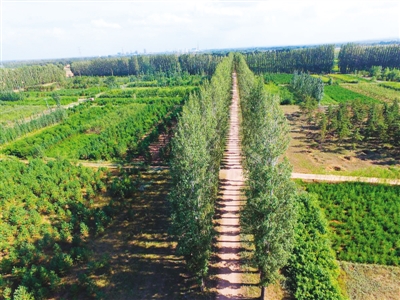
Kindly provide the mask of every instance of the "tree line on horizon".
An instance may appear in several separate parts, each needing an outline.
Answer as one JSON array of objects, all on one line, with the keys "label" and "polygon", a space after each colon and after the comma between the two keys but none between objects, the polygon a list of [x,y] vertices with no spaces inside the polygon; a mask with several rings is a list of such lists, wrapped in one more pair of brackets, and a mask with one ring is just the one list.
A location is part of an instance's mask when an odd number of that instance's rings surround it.
[{"label": "tree line on horizon", "polygon": [[202,74],[210,76],[214,73],[217,64],[222,60],[223,56],[218,55],[200,54],[196,55],[194,54],[172,55],[163,54],[161,55],[143,55],[128,57],[99,59],[71,62],[71,70],[75,75],[84,76],[106,76],[153,75],[158,73],[162,73],[167,75],[187,73],[193,75]]}]

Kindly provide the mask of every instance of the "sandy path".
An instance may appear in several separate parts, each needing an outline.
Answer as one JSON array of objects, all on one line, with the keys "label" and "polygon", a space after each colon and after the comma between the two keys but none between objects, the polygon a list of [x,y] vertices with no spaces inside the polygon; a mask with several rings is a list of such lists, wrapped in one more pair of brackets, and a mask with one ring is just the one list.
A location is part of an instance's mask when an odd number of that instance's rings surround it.
[{"label": "sandy path", "polygon": [[242,171],[239,138],[239,101],[236,78],[235,72],[233,75],[233,97],[230,109],[230,126],[227,144],[219,175],[220,183],[220,197],[217,203],[215,225],[219,234],[216,241],[216,260],[217,294],[216,299],[234,299],[241,298],[242,293],[241,288],[243,284],[242,273],[240,270],[240,260],[239,253],[241,245],[240,240],[239,211],[244,202],[243,196],[241,190],[243,186],[244,182]]},{"label": "sandy path", "polygon": [[294,179],[300,179],[312,181],[317,181],[340,182],[359,182],[376,183],[380,183],[394,185],[400,185],[400,180],[398,179],[386,179],[382,178],[362,177],[350,176],[330,175],[312,174],[296,173],[292,173],[291,178]]}]

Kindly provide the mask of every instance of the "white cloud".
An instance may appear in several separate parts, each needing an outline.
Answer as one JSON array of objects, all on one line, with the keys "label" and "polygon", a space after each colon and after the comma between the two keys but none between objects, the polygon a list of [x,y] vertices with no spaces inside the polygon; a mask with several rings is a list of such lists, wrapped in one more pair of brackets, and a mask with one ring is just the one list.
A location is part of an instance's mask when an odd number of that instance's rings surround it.
[{"label": "white cloud", "polygon": [[118,29],[122,27],[117,23],[112,23],[104,21],[104,19],[100,19],[96,20],[92,20],[91,23],[93,25],[96,27],[101,28],[109,28]]}]

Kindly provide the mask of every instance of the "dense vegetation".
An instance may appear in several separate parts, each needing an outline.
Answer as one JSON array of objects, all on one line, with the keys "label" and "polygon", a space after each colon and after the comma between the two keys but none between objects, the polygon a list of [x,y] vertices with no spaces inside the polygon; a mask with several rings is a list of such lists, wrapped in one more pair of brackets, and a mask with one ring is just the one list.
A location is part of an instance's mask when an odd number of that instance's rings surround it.
[{"label": "dense vegetation", "polygon": [[262,299],[266,287],[277,279],[279,269],[285,265],[292,249],[296,220],[295,197],[295,187],[290,181],[291,168],[287,160],[278,163],[278,158],[286,149],[289,143],[288,136],[289,129],[285,118],[279,107],[279,99],[266,94],[262,78],[256,79],[248,67],[243,57],[238,55],[235,58],[235,65],[238,76],[242,115],[242,143],[244,154],[244,166],[247,189],[246,193],[247,201],[241,213],[241,224],[243,232],[254,236],[255,251],[251,262],[260,270],[260,284],[262,288]]},{"label": "dense vegetation", "polygon": [[31,132],[51,125],[60,122],[66,118],[67,114],[66,110],[62,109],[57,109],[52,112],[47,114],[43,114],[39,117],[35,119],[26,121],[22,120],[23,121],[17,121],[12,127],[7,127],[0,125],[0,145],[14,140],[19,137]]},{"label": "dense vegetation", "polygon": [[65,81],[65,72],[62,66],[53,65],[53,64],[42,66],[27,66],[14,69],[0,68],[0,76],[1,80],[0,85],[0,91],[11,91],[16,89],[20,89],[25,87],[54,82],[61,82]]},{"label": "dense vegetation", "polygon": [[258,74],[271,72],[272,73],[292,73],[295,71],[317,73],[330,73],[333,67],[334,57],[334,45],[324,45],[312,48],[289,50],[274,50],[262,52],[249,53],[245,55],[246,61],[250,69],[254,72]]},{"label": "dense vegetation", "polygon": [[387,45],[367,46],[350,43],[341,47],[338,58],[339,60],[338,65],[341,73],[349,73],[362,70],[368,70],[374,66],[379,66],[383,68],[400,68],[400,45],[396,44],[392,45]]},{"label": "dense vegetation", "polygon": [[214,214],[214,207],[217,194],[219,168],[223,153],[228,126],[231,89],[232,56],[228,56],[219,64],[210,83],[201,88],[199,94],[192,94],[183,108],[172,143],[172,153],[171,172],[173,185],[169,199],[171,208],[172,230],[178,242],[177,253],[184,256],[188,268],[200,281],[203,288],[203,280],[208,271],[208,265],[211,252],[212,239],[214,235],[212,219]]},{"label": "dense vegetation", "polygon": [[339,103],[347,102],[348,101],[359,100],[364,103],[379,103],[379,101],[373,98],[364,95],[359,93],[354,92],[343,87],[339,85],[325,85],[324,90],[325,94],[336,102]]},{"label": "dense vegetation", "polygon": [[294,247],[292,254],[283,272],[288,279],[289,287],[295,298],[300,300],[317,299],[342,299],[337,279],[339,274],[339,269],[335,259],[335,254],[331,248],[330,237],[328,233],[328,224],[315,197],[302,192],[297,199],[298,215],[298,221],[295,232]]},{"label": "dense vegetation", "polygon": [[292,82],[293,78],[293,74],[281,73],[265,73],[264,75],[263,73],[265,83],[267,83],[272,82],[278,85],[283,84],[289,84]]},{"label": "dense vegetation", "polygon": [[128,151],[135,151],[141,138],[146,133],[168,113],[181,103],[182,98],[167,98],[162,100],[148,103],[139,103],[144,101],[125,101],[117,103],[107,102],[102,105],[95,105],[89,101],[69,110],[71,115],[61,123],[53,127],[47,128],[36,134],[17,141],[6,146],[3,152],[23,158],[32,156],[39,157],[47,155],[57,157],[57,156],[79,159],[106,159],[121,158]]},{"label": "dense vegetation", "polygon": [[296,93],[300,94],[303,98],[310,97],[320,102],[323,97],[324,93],[324,85],[323,81],[319,78],[312,77],[311,75],[304,73],[299,73],[295,71],[292,79],[291,86],[296,92]]},{"label": "dense vegetation", "polygon": [[241,222],[244,233],[251,233],[254,237],[255,250],[253,261],[261,272],[261,285],[264,286],[278,278],[277,271],[283,268],[283,272],[288,279],[289,287],[296,299],[342,299],[337,280],[339,272],[327,233],[327,224],[315,199],[304,193],[297,195],[290,179],[291,168],[287,161],[278,162],[279,156],[285,151],[288,141],[288,128],[282,113],[277,105],[279,100],[265,94],[262,83],[257,81],[248,69],[244,62],[239,60],[236,67],[239,77],[243,121],[242,130],[245,174],[248,187],[246,191],[247,202],[242,212]]},{"label": "dense vegetation", "polygon": [[363,263],[373,263],[389,265],[400,265],[400,246],[398,238],[400,235],[400,187],[384,185],[374,185],[363,183],[345,183],[339,184],[319,183],[307,184],[303,183],[307,191],[317,195],[321,206],[324,210],[327,217],[330,222],[331,234],[331,238],[334,250],[338,253],[338,258],[342,260]]},{"label": "dense vegetation", "polygon": [[117,58],[97,59],[85,61],[74,61],[71,65],[71,70],[75,75],[98,76],[117,76],[140,75],[152,75],[157,74],[166,76],[177,75],[182,73],[197,74],[203,74],[211,76],[214,72],[217,64],[221,61],[222,57],[214,55],[202,54],[193,55],[192,54],[178,55],[160,55],[138,56],[133,56],[129,58]]},{"label": "dense vegetation", "polygon": [[[87,261],[90,255],[83,242],[88,237],[102,232],[111,219],[112,205],[101,208],[98,204],[98,196],[105,188],[102,172],[72,165],[66,161],[56,161],[46,164],[39,160],[33,160],[26,164],[17,161],[3,160],[0,163],[0,171],[3,176],[0,177],[0,207],[1,211],[0,226],[0,254],[2,258],[0,262],[0,295],[5,299],[36,299],[48,298],[50,294],[59,291],[62,286],[61,279],[74,265]],[[22,293],[26,294],[25,298],[17,297]]]}]

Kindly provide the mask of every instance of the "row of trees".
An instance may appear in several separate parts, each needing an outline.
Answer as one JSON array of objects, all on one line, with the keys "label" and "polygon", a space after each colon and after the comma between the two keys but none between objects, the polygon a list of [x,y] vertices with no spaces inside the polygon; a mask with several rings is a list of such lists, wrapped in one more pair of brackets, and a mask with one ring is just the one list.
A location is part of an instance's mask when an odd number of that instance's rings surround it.
[{"label": "row of trees", "polygon": [[379,80],[390,81],[395,81],[400,82],[400,69],[385,67],[387,68],[382,68],[382,66],[374,66],[370,68],[369,73],[370,76],[375,78]]},{"label": "row of trees", "polygon": [[83,61],[76,61],[71,64],[71,70],[75,75],[84,76],[110,76],[149,75],[159,73],[169,76],[173,74],[180,74],[184,72],[191,74],[203,74],[211,76],[214,72],[217,64],[221,61],[222,57],[208,54],[196,54],[172,55],[160,55],[138,56],[119,58],[98,59]]},{"label": "row of trees", "polygon": [[293,89],[303,97],[311,97],[315,99],[320,102],[324,95],[324,84],[321,78],[316,78],[306,73],[299,73],[295,71],[292,79],[291,86]]},{"label": "row of trees", "polygon": [[262,287],[262,294],[261,299],[263,299],[266,286],[278,279],[278,271],[287,263],[293,246],[296,221],[297,215],[295,201],[296,190],[294,184],[290,181],[291,169],[288,161],[278,162],[278,158],[285,152],[289,142],[289,128],[285,117],[279,107],[279,99],[266,94],[262,78],[255,78],[246,63],[243,56],[237,55],[235,59],[235,65],[238,75],[242,114],[243,118],[242,125],[242,142],[244,157],[244,165],[247,189],[246,191],[247,201],[241,215],[241,225],[244,232],[254,236],[255,251],[253,258],[253,262],[260,271],[260,283]]},{"label": "row of trees", "polygon": [[0,125],[0,145],[14,140],[17,138],[35,130],[37,130],[48,126],[63,121],[67,116],[67,111],[61,108],[58,108],[54,111],[49,113],[45,113],[40,116],[29,121],[22,120],[18,121],[11,127],[7,127]]},{"label": "row of trees", "polygon": [[400,44],[388,45],[384,45],[368,46],[351,43],[342,46],[341,47],[338,58],[339,59],[338,66],[341,73],[347,73],[363,70],[368,70],[374,66],[380,66],[383,68],[400,68]]},{"label": "row of trees", "polygon": [[173,184],[169,198],[171,209],[172,230],[178,242],[177,252],[185,258],[189,270],[200,280],[203,288],[203,278],[207,275],[213,235],[214,236],[212,219],[214,215],[214,206],[217,195],[219,169],[225,145],[224,141],[228,130],[229,108],[231,97],[231,77],[233,56],[229,55],[217,67],[215,73],[210,82],[203,85],[198,94],[192,94],[183,108],[172,143],[171,175]]},{"label": "row of trees", "polygon": [[319,73],[330,73],[333,67],[334,59],[334,45],[324,45],[312,48],[289,50],[275,50],[263,52],[250,53],[245,56],[247,64],[252,71],[258,74],[270,72],[273,73],[293,73],[295,70],[303,72]]},{"label": "row of trees", "polygon": [[279,269],[287,276],[290,288],[297,299],[326,299],[337,300],[342,299],[338,285],[337,278],[339,273],[334,254],[329,243],[327,225],[320,208],[314,198],[305,193],[297,194],[294,184],[290,181],[291,167],[287,160],[279,161],[279,157],[285,152],[289,141],[289,129],[286,119],[279,107],[279,98],[266,94],[262,79],[255,77],[248,68],[242,56],[236,56],[236,69],[238,73],[243,121],[242,126],[242,140],[247,188],[246,192],[247,202],[242,212],[241,223],[244,232],[254,235],[255,251],[253,257],[253,263],[260,271],[260,282],[263,288],[261,298],[264,298],[265,286],[279,278]]},{"label": "row of trees", "polygon": [[0,91],[7,91],[14,90],[36,85],[54,82],[61,82],[65,81],[65,72],[61,66],[51,64],[47,64],[49,65],[41,66],[37,65],[33,66],[26,66],[14,69],[0,68]]},{"label": "row of trees", "polygon": [[396,147],[400,146],[400,106],[398,101],[395,101],[391,104],[386,104],[364,103],[358,100],[341,103],[337,107],[329,106],[325,112],[316,113],[314,109],[314,118],[311,114],[311,120],[315,119],[320,131],[320,135],[319,139],[321,143],[326,142],[327,139],[337,139],[339,143],[350,142],[354,147],[363,142],[369,143],[374,142],[378,145],[384,143],[388,143]]},{"label": "row of trees", "polygon": [[4,152],[21,158],[49,156],[55,157],[59,156],[77,159],[111,159],[123,157],[127,151],[135,151],[141,138],[158,122],[162,120],[164,116],[181,104],[183,98],[165,98],[158,101],[144,101],[132,99],[128,101],[104,101],[105,106],[95,105],[91,101],[72,108],[68,111],[70,116],[57,125],[46,129],[36,134],[13,142],[5,147]]}]

